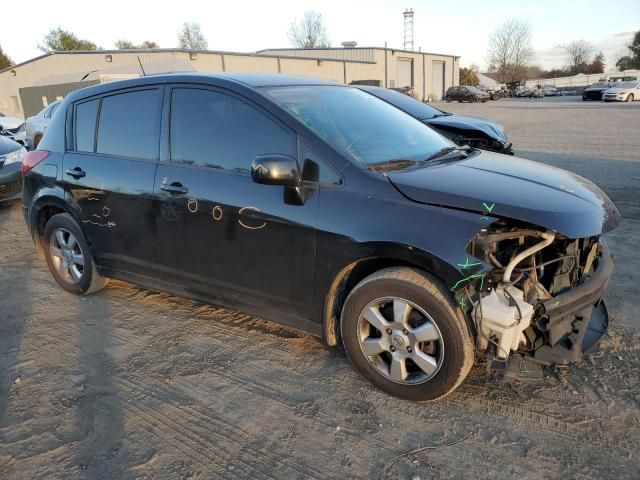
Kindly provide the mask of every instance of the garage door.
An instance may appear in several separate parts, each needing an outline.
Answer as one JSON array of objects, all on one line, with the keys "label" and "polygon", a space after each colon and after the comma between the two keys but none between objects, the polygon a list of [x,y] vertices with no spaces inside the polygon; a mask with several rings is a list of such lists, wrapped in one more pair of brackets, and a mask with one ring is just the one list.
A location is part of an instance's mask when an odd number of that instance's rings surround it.
[{"label": "garage door", "polygon": [[430,93],[436,94],[436,100],[441,100],[444,96],[444,66],[445,66],[444,62],[436,61],[432,61],[432,88]]},{"label": "garage door", "polygon": [[413,60],[406,58],[397,58],[397,74],[396,87],[400,88],[404,87],[409,86],[413,87]]}]

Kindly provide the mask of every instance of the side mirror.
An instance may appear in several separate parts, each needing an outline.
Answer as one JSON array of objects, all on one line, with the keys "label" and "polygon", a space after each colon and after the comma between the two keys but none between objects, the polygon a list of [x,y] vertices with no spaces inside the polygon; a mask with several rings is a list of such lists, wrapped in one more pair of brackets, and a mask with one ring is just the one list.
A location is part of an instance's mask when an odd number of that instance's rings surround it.
[{"label": "side mirror", "polygon": [[300,176],[296,159],[290,156],[281,154],[269,154],[265,155],[261,155],[255,158],[251,165],[251,174],[253,181],[260,184],[275,185],[282,185],[292,187],[298,187],[300,184]]}]

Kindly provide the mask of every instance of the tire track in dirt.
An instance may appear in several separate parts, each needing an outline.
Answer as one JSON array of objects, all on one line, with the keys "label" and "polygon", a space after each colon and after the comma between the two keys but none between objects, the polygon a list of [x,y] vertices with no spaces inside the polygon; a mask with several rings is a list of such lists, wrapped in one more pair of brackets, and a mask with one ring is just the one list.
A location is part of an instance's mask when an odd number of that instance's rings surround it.
[{"label": "tire track in dirt", "polygon": [[[281,466],[286,467],[291,472],[314,478],[321,476],[320,472],[307,467],[298,468],[295,464],[291,464],[286,458],[273,459],[265,454],[247,446],[251,436],[249,432],[244,431],[220,418],[217,413],[207,408],[206,416],[194,409],[174,403],[171,408],[178,410],[183,414],[179,417],[184,420],[185,425],[180,425],[166,415],[155,409],[138,404],[138,408],[147,409],[149,414],[166,423],[172,431],[180,428],[182,432],[186,431],[196,439],[189,437],[192,441],[206,448],[208,443],[193,429],[192,425],[197,425],[204,431],[211,433],[223,440],[249,453],[257,464],[270,464],[271,468]],[[169,398],[174,392],[133,378],[125,379],[116,377],[116,382],[125,390],[146,392],[148,397],[156,399],[160,396]],[[255,470],[269,478],[273,478],[264,472],[243,461],[249,468]],[[228,454],[237,454],[238,450],[224,447]],[[218,431],[225,431],[233,430],[230,436],[222,434]],[[218,449],[222,444],[216,443]]]}]

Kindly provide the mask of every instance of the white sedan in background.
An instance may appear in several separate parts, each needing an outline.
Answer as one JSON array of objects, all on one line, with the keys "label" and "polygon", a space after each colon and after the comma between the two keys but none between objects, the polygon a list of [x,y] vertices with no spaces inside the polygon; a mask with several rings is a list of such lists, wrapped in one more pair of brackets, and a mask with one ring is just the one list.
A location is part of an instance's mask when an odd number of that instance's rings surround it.
[{"label": "white sedan in background", "polygon": [[53,102],[43,109],[37,114],[31,117],[26,120],[26,139],[28,147],[34,149],[37,147],[44,133],[60,104],[60,100]]},{"label": "white sedan in background", "polygon": [[624,81],[618,84],[613,88],[608,89],[604,91],[602,98],[605,101],[613,101],[628,102],[636,100],[640,100],[640,81],[634,80],[632,81]]},{"label": "white sedan in background", "polygon": [[19,118],[7,116],[0,111],[0,135],[7,137],[21,145],[26,146],[26,139],[25,122]]}]

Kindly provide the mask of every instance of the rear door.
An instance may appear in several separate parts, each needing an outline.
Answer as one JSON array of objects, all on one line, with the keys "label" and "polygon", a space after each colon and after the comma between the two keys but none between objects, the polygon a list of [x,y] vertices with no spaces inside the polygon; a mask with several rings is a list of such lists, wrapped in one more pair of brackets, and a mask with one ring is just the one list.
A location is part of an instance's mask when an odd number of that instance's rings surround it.
[{"label": "rear door", "polygon": [[73,108],[72,130],[67,138],[68,150],[65,155],[63,167],[66,193],[92,249],[97,263],[102,267],[137,273],[144,273],[151,270],[157,261],[157,250],[155,242],[155,222],[153,214],[153,182],[159,154],[159,136],[163,91],[163,87],[146,87],[115,92],[76,103]]},{"label": "rear door", "polygon": [[[246,99],[225,90],[202,87],[174,87],[166,105],[168,129],[168,161],[159,163],[155,188],[158,212],[158,235],[160,260],[172,278],[178,278],[186,288],[210,294],[232,304],[250,305],[287,313],[296,317],[309,318],[313,295],[315,232],[318,198],[317,183],[306,189],[305,201],[300,205],[290,200],[285,187],[255,184],[250,175],[250,165],[256,156],[271,153],[285,154],[297,158],[297,136],[265,110]],[[284,314],[281,318],[283,323],[293,323]]]}]

